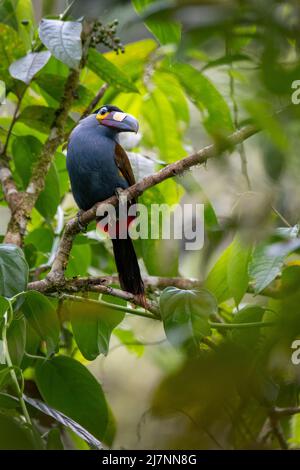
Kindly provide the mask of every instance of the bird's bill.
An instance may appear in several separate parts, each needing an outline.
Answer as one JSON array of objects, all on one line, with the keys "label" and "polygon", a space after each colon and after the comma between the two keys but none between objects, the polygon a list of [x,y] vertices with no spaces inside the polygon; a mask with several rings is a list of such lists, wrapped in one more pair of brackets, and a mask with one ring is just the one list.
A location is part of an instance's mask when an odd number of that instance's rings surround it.
[{"label": "bird's bill", "polygon": [[98,114],[96,117],[100,124],[109,127],[115,128],[122,132],[133,132],[137,133],[139,129],[139,124],[137,120],[132,116],[122,112],[114,111],[102,116]]}]

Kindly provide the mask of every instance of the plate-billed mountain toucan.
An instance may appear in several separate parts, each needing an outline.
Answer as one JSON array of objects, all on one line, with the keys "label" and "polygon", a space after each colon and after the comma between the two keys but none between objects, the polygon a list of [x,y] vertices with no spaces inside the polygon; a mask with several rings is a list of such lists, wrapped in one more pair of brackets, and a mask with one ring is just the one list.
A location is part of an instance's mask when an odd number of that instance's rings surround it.
[{"label": "plate-billed mountain toucan", "polygon": [[[67,166],[74,198],[80,210],[88,210],[94,205],[114,195],[119,188],[124,189],[134,184],[135,180],[129,159],[125,151],[119,143],[118,134],[122,132],[138,132],[138,121],[132,116],[123,112],[115,106],[107,105],[102,107],[87,117],[80,121],[70,135],[67,152]],[[125,290],[136,295],[144,296],[144,286],[132,241],[128,234],[128,220],[127,228],[127,238],[118,237],[112,238],[113,249],[121,287]],[[132,200],[131,204],[136,203]]]}]

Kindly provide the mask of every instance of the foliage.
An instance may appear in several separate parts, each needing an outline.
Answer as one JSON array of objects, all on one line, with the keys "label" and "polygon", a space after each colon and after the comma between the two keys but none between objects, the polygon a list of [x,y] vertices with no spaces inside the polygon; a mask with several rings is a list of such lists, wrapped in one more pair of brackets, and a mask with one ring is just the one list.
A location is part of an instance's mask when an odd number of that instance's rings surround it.
[{"label": "foliage", "polygon": [[[76,211],[70,192],[62,145],[57,148],[44,176],[45,184],[32,211],[22,249],[1,240],[0,253],[0,448],[33,449],[93,448],[113,445],[119,418],[111,408],[106,387],[94,377],[90,362],[111,354],[114,347],[124,345],[137,361],[148,352],[146,341],[127,325],[127,318],[135,316],[141,322],[161,322],[168,346],[154,345],[151,360],[158,362],[164,376],[154,392],[150,406],[154,414],[162,419],[182,413],[189,422],[175,432],[163,446],[177,448],[279,448],[274,429],[267,433],[265,424],[277,408],[297,407],[299,400],[299,372],[291,360],[292,342],[300,336],[300,278],[299,205],[292,203],[299,185],[298,156],[299,110],[290,104],[292,81],[300,78],[299,51],[300,37],[298,5],[293,1],[269,1],[267,20],[264,6],[252,1],[208,2],[132,0],[131,16],[136,19],[122,26],[130,28],[138,21],[144,25],[143,38],[127,44],[115,36],[117,22],[106,25],[98,18],[86,60],[83,64],[82,32],[85,19],[66,15],[45,17],[36,25],[30,0],[1,0],[0,5],[0,77],[6,84],[8,106],[0,117],[0,143],[7,147],[0,157],[1,167],[8,162],[18,191],[26,191],[65,95],[65,87],[71,73],[83,66],[64,128],[65,139],[104,84],[109,84],[101,103],[110,102],[136,116],[140,123],[140,139],[128,144],[133,163],[140,157],[139,175],[146,176],[182,158],[201,144],[214,143],[220,151],[215,163],[209,163],[207,171],[213,175],[205,187],[197,171],[166,181],[146,191],[140,199],[149,209],[152,204],[178,204],[193,200],[204,203],[205,247],[190,258],[178,240],[149,239],[135,241],[135,247],[150,285],[147,295],[153,309],[149,312],[139,306],[134,308],[124,298],[92,292],[72,293],[55,289],[47,294],[28,289],[28,283],[43,279],[51,267],[64,224]],[[81,276],[111,276],[116,272],[109,241],[95,236],[95,225],[91,224],[86,232],[75,238],[65,276],[73,280]],[[265,132],[248,147],[240,146],[231,158],[232,148],[223,151],[229,134],[249,120]],[[300,421],[297,414],[282,417],[283,436],[292,448],[300,447]],[[149,276],[173,276],[170,285],[163,290]],[[233,193],[232,209],[222,218],[227,194]],[[252,175],[247,173],[247,156],[257,159]],[[183,275],[196,272],[199,280],[197,285]],[[1,192],[1,210],[8,206]],[[224,177],[225,185],[218,194],[218,184]],[[187,284],[177,286],[178,278]],[[260,190],[263,197],[255,201]]]}]

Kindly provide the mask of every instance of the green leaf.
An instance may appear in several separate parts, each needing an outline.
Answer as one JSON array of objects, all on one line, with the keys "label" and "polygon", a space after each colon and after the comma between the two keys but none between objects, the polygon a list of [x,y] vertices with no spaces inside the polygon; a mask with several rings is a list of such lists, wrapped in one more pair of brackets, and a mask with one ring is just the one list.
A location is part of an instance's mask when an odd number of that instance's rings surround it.
[{"label": "green leaf", "polygon": [[300,443],[300,414],[294,414],[296,415],[292,416],[290,425],[291,431],[291,436],[289,440],[289,441],[292,445],[293,448],[298,449],[299,449]]},{"label": "green leaf", "polygon": [[6,85],[6,90],[8,91],[14,88],[14,84],[15,82],[12,78],[9,72],[9,67],[12,62],[21,57],[26,53],[24,46],[17,33],[10,27],[4,24],[0,24],[0,33],[1,37],[0,46],[0,53],[1,57],[0,66],[0,79],[4,81]]},{"label": "green leaf", "polygon": [[191,290],[183,290],[173,287],[167,287],[161,294],[159,303],[165,331],[166,335],[172,344],[178,347],[185,345],[197,351],[199,348],[199,344],[202,338],[211,334],[211,330],[208,322],[210,315],[217,313],[218,309],[217,303],[215,298],[207,289]]},{"label": "green leaf", "polygon": [[24,394],[24,398],[26,402],[43,413],[51,417],[64,426],[73,432],[78,436],[87,442],[93,448],[101,448],[101,443],[84,428],[76,422],[62,413],[39,400],[28,397]]},{"label": "green leaf", "polygon": [[[27,50],[31,48],[31,42],[32,38],[33,30],[35,23],[33,11],[32,4],[31,0],[1,0],[0,5],[0,19],[1,23],[5,23],[16,30],[22,42]],[[29,23],[23,24],[23,20],[25,20]]]},{"label": "green leaf", "polygon": [[230,244],[223,252],[215,264],[210,271],[205,281],[204,286],[211,292],[212,292],[217,299],[218,303],[222,303],[223,302],[231,297],[231,293],[228,286],[228,278],[227,274],[228,270],[228,263],[229,263],[231,247],[230,248]]},{"label": "green leaf", "polygon": [[108,83],[112,86],[121,91],[128,92],[138,92],[138,90],[134,84],[127,75],[112,62],[104,57],[104,55],[98,52],[94,49],[89,50],[88,64],[88,68],[98,75],[104,81]]},{"label": "green leaf", "polygon": [[25,56],[12,63],[9,68],[10,73],[14,78],[22,81],[28,85],[32,79],[36,74],[38,72],[43,68],[48,61],[51,55],[49,51],[40,51],[42,52],[29,53]]},{"label": "green leaf", "polygon": [[[36,77],[34,81],[40,88],[43,91],[48,95],[56,102],[60,102],[64,92],[65,82],[66,84],[66,78],[62,76],[43,72]],[[92,100],[94,95],[92,91],[88,90],[85,86],[79,85],[76,90],[75,93],[76,98],[72,106],[72,110],[79,111],[79,112],[83,111]]]},{"label": "green leaf", "polygon": [[[144,100],[143,107],[143,113],[151,129],[153,135],[152,140],[152,145],[158,148],[160,156],[164,161],[171,162],[175,161],[182,157],[186,154],[181,138],[181,134],[179,130],[179,121],[177,111],[174,110],[171,104],[170,98],[162,92],[159,88],[155,88],[153,92]],[[163,116],[163,118],[158,118],[158,116]]]},{"label": "green leaf", "polygon": [[60,202],[60,188],[58,174],[56,168],[54,164],[52,164],[46,176],[45,181],[45,188],[41,193],[36,203],[36,208],[45,219],[50,222],[56,214],[57,208]]},{"label": "green leaf", "polygon": [[140,357],[143,355],[145,348],[142,342],[136,338],[135,333],[131,330],[118,328],[113,331],[115,336],[119,339],[120,343],[125,346],[128,351],[134,354],[138,357]]},{"label": "green leaf", "polygon": [[13,365],[19,366],[21,363],[24,355],[26,340],[26,323],[24,317],[16,317],[12,322],[9,327],[7,331],[7,341],[9,353],[12,361]]},{"label": "green leaf", "polygon": [[120,54],[116,55],[115,51],[111,51],[104,54],[104,56],[107,60],[111,62],[129,76],[132,80],[140,78],[143,73],[146,61],[149,57],[154,51],[158,47],[157,42],[151,39],[144,39],[146,40],[137,41],[126,45],[126,50],[124,54]]},{"label": "green leaf", "polygon": [[177,78],[173,75],[169,73],[162,71],[157,71],[153,77],[153,81],[168,100],[172,107],[178,122],[189,123],[189,109],[186,97],[183,91]]},{"label": "green leaf", "polygon": [[64,450],[64,446],[62,441],[61,438],[61,433],[59,429],[60,428],[51,428],[47,435],[47,445],[46,449],[49,450]]},{"label": "green leaf", "polygon": [[110,337],[113,330],[123,319],[125,315],[124,313],[113,309],[104,305],[85,302],[67,302],[66,306],[69,312],[73,331],[76,343],[83,356],[88,360],[94,360],[98,355],[102,354],[107,355],[109,348]]},{"label": "green leaf", "polygon": [[74,244],[72,248],[70,255],[68,266],[66,270],[66,276],[69,277],[80,276],[84,276],[88,274],[88,269],[91,263],[91,247],[87,244],[83,245],[83,244],[78,245]]},{"label": "green leaf", "polygon": [[280,272],[283,266],[284,260],[284,256],[275,256],[275,257],[268,255],[267,249],[266,245],[255,248],[252,259],[249,266],[249,275],[254,282],[254,290],[256,294],[260,292],[273,281]]},{"label": "green leaf", "polygon": [[39,36],[42,42],[56,58],[67,65],[72,68],[77,68],[81,59],[82,53],[81,35],[82,29],[82,25],[80,22],[66,21],[46,19],[42,19],[39,26]]},{"label": "green leaf", "polygon": [[60,329],[58,318],[55,310],[52,304],[45,296],[38,292],[28,291],[24,296],[24,301],[22,305],[22,311],[24,314],[26,319],[42,340],[46,342],[48,354],[55,353],[58,344]]},{"label": "green leaf", "polygon": [[69,417],[77,422],[98,439],[101,440],[106,431],[108,423],[108,409],[104,394],[100,385],[87,368],[73,359],[65,356],[58,356],[44,362],[38,361],[36,368],[36,380],[38,388],[43,398],[48,405],[57,409]]},{"label": "green leaf", "polygon": [[[166,19],[166,20],[159,15],[159,10],[155,9],[155,16],[147,18],[148,15],[152,13],[151,5],[153,4],[156,6],[155,0],[131,0],[137,12],[141,14],[145,24],[150,31],[158,40],[162,45],[171,44],[179,44],[181,37],[181,27],[180,23]],[[165,2],[161,2],[163,7],[165,6]]]},{"label": "green leaf", "polygon": [[[178,276],[180,246],[178,240],[168,239],[162,239],[162,224],[157,225],[156,218],[150,214],[155,204],[168,204],[169,207],[178,202],[183,192],[181,187],[170,179],[161,184],[160,187],[153,187],[151,191],[146,191],[141,197],[139,201],[147,207],[148,211],[148,229],[146,234],[146,238],[141,238],[137,240],[135,245],[138,249],[140,255],[143,259],[149,274],[159,276]],[[136,226],[138,232],[139,227]]]},{"label": "green leaf", "polygon": [[9,304],[8,300],[4,297],[0,296],[0,323],[4,315],[8,309],[9,308]]},{"label": "green leaf", "polygon": [[[36,137],[29,135],[24,136],[19,136],[14,139],[12,148],[16,169],[23,183],[23,189],[26,189],[31,177],[33,167],[38,159],[42,149],[42,144]],[[49,221],[53,218],[56,213],[60,200],[60,186],[57,172],[54,164],[52,164],[45,179],[45,188],[41,193],[36,203],[36,208],[45,219]]]},{"label": "green leaf", "polygon": [[33,450],[34,446],[32,442],[29,430],[24,427],[16,420],[10,417],[6,416],[2,413],[0,413],[0,450]]},{"label": "green leaf", "polygon": [[210,134],[216,137],[223,137],[233,130],[233,125],[230,110],[225,100],[221,94],[209,79],[199,71],[190,65],[181,63],[174,63],[170,69],[177,77],[191,99],[200,110],[204,112],[205,117],[203,122],[206,129]]},{"label": "green leaf", "polygon": [[[7,379],[11,378],[10,377],[10,372],[11,372],[9,367],[5,367],[7,366],[1,364],[0,373],[0,391],[7,383]],[[1,407],[1,402],[0,404],[0,409]]]},{"label": "green leaf", "polygon": [[[230,333],[232,340],[249,349],[252,351],[257,346],[259,338],[261,333],[259,328],[241,329],[233,329]],[[250,305],[240,310],[233,318],[233,323],[237,324],[258,322],[262,321],[263,316],[265,312],[265,309],[259,306],[254,305]]]},{"label": "green leaf", "polygon": [[16,170],[23,184],[22,189],[26,189],[30,179],[32,171],[32,166],[38,159],[42,149],[42,143],[35,137],[31,135],[27,135],[25,136],[18,136],[13,140],[12,149],[14,160]]},{"label": "green leaf", "polygon": [[5,393],[0,393],[0,410],[2,410],[15,409],[19,407],[19,402],[17,398]]},{"label": "green leaf", "polygon": [[[54,120],[56,111],[55,108],[51,108],[46,106],[34,105],[30,105],[23,109],[19,117],[18,121],[19,121],[34,129],[38,130],[40,132],[48,134],[51,126]],[[67,121],[66,131],[70,130],[74,126],[74,121],[69,117]]]},{"label": "green leaf", "polygon": [[232,242],[228,262],[227,271],[227,275],[228,287],[231,294],[235,301],[236,305],[238,305],[242,299],[247,290],[249,281],[248,270],[248,266],[250,259],[252,251],[251,247],[245,245],[237,234]]},{"label": "green leaf", "polygon": [[10,298],[26,289],[28,281],[28,266],[22,250],[18,246],[7,244],[2,244],[0,247],[0,295]]},{"label": "green leaf", "polygon": [[4,23],[17,30],[18,29],[18,25],[13,6],[11,0],[1,0],[0,5],[0,15],[1,23]]}]

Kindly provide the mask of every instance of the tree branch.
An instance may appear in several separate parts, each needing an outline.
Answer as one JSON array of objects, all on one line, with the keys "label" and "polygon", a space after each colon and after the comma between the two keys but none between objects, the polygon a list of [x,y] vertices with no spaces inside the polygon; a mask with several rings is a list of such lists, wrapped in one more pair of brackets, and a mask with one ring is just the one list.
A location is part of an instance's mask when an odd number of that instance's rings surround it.
[{"label": "tree branch", "polygon": [[[13,243],[20,246],[22,242],[30,215],[41,192],[45,186],[45,178],[51,165],[56,150],[64,142],[64,131],[67,121],[69,112],[75,98],[75,92],[79,83],[80,73],[86,63],[93,25],[93,22],[86,22],[82,34],[83,52],[81,61],[78,69],[72,69],[69,74],[65,84],[63,96],[60,105],[55,114],[54,120],[51,126],[49,135],[44,145],[39,158],[33,169],[31,178],[25,193],[18,196],[18,202],[12,211],[11,218],[5,238],[5,243]],[[16,113],[13,120],[15,123]]]},{"label": "tree branch", "polygon": [[90,103],[86,108],[82,114],[80,118],[81,119],[82,119],[88,116],[92,112],[104,95],[109,85],[106,83],[104,84],[103,84],[96,95]]},{"label": "tree branch", "polygon": [[[178,161],[168,165],[156,173],[144,178],[139,182],[123,191],[122,195],[128,199],[129,201],[139,196],[148,189],[170,178],[181,174],[185,171],[196,165],[203,164],[209,159],[215,157],[226,150],[231,149],[236,145],[242,142],[259,131],[259,129],[252,125],[248,125],[235,132],[228,137],[226,141],[222,143],[222,146],[215,144],[210,145]],[[74,238],[81,230],[78,222],[78,218],[74,218],[67,223],[54,261],[50,272],[45,281],[52,286],[63,286],[65,282],[64,275]],[[97,210],[101,205],[115,205],[119,202],[117,196],[113,196],[105,201],[97,204],[89,210],[81,214],[80,221],[81,225],[86,225],[95,219]]]}]

